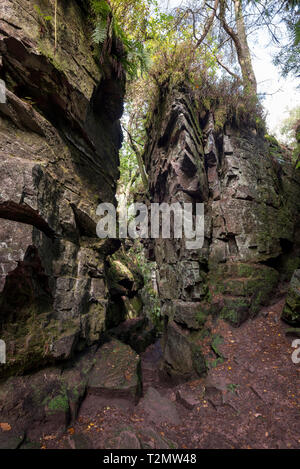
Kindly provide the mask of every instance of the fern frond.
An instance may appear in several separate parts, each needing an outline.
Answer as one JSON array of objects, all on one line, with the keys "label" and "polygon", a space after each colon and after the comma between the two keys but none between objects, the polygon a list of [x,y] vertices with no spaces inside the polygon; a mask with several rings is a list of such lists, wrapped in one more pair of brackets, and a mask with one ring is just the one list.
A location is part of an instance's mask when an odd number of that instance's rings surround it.
[{"label": "fern frond", "polygon": [[147,51],[142,43],[134,41],[136,42],[131,43],[127,51],[127,61],[132,64],[131,71],[133,74],[135,77],[139,72],[142,73],[148,70],[150,63],[150,56],[149,51]]},{"label": "fern frond", "polygon": [[95,23],[95,28],[92,37],[94,43],[102,45],[107,40],[105,49],[105,53],[110,54],[113,41],[113,37],[120,39],[123,45],[124,55],[118,58],[112,55],[112,58],[117,69],[120,65],[132,80],[141,73],[141,74],[149,68],[150,56],[143,44],[138,41],[130,40],[128,36],[120,25],[116,18],[112,13],[112,9],[106,0],[90,0],[94,14],[96,18]]},{"label": "fern frond", "polygon": [[107,37],[107,20],[102,18],[100,19],[99,19],[95,27],[94,31],[92,35],[93,42],[97,44],[103,44]]}]

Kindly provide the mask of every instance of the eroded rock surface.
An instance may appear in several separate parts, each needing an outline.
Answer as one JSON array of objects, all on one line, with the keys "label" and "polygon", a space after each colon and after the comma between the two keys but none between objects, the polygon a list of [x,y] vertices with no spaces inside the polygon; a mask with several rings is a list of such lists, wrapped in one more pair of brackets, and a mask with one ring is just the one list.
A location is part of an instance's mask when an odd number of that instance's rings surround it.
[{"label": "eroded rock surface", "polygon": [[186,239],[157,239],[149,249],[149,257],[157,262],[159,293],[162,300],[162,312],[165,319],[164,349],[165,369],[172,377],[190,377],[194,372],[202,373],[205,368],[201,354],[204,325],[209,314],[224,318],[236,327],[255,316],[262,305],[268,304],[279,281],[288,281],[300,261],[299,228],[300,179],[289,158],[279,146],[268,140],[256,129],[238,124],[233,120],[225,122],[221,127],[215,123],[218,109],[207,109],[190,88],[184,87],[161,96],[161,101],[154,111],[148,129],[148,142],[144,156],[149,179],[151,201],[159,203],[205,203],[205,231],[204,244],[201,249],[187,249]]},{"label": "eroded rock surface", "polygon": [[119,120],[123,109],[124,77],[117,75],[108,57],[102,66],[91,42],[92,23],[83,1],[58,2],[57,31],[57,47],[54,51],[54,31],[53,20],[45,21],[44,16],[53,16],[54,4],[50,0],[33,2],[7,0],[0,5],[0,75],[7,85],[7,102],[0,105],[0,262],[0,334],[7,346],[7,366],[1,368],[2,375],[39,367],[48,363],[71,358],[75,352],[95,343],[107,327],[107,315],[110,293],[105,270],[106,256],[118,249],[118,242],[98,239],[96,235],[96,207],[102,201],[114,203],[119,160],[118,153],[122,138]]}]

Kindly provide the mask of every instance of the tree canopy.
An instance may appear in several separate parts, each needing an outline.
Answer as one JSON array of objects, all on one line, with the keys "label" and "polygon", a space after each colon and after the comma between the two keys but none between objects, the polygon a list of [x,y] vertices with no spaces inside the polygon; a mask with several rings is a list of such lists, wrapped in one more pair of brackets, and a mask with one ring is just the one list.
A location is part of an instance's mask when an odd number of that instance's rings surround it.
[{"label": "tree canopy", "polygon": [[[248,101],[246,107],[249,114],[259,106],[257,92],[257,83],[252,62],[252,52],[249,46],[249,35],[258,28],[264,28],[280,51],[273,60],[279,67],[283,75],[292,74],[299,78],[299,0],[201,0],[187,0],[171,10],[165,11],[157,0],[89,0],[92,6],[94,18],[94,28],[93,41],[103,50],[111,49],[114,37],[123,43],[123,52],[118,59],[127,75],[126,111],[123,121],[125,142],[121,155],[121,165],[128,169],[126,178],[123,182],[129,191],[137,184],[146,190],[147,182],[142,161],[142,150],[144,141],[146,116],[150,106],[164,90],[187,80],[195,87],[213,96],[217,94],[215,84],[220,82],[223,98],[241,92]],[[232,97],[232,106],[238,106]],[[281,30],[285,31],[284,38]]]}]

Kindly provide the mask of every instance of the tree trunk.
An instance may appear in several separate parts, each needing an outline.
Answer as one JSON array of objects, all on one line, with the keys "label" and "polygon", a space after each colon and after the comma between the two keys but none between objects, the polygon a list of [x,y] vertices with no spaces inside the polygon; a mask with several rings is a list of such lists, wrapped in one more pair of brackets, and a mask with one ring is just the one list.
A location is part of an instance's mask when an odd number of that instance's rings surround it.
[{"label": "tree trunk", "polygon": [[243,78],[245,85],[245,89],[249,91],[250,94],[257,95],[257,84],[255,74],[253,69],[251,56],[250,51],[248,44],[244,18],[242,10],[242,0],[234,0],[235,17],[238,37],[240,41],[241,47],[239,62],[241,67]]},{"label": "tree trunk", "polygon": [[237,32],[227,24],[225,16],[226,0],[220,0],[220,20],[224,29],[234,42],[237,53],[238,60],[241,68],[244,89],[245,93],[257,98],[257,83],[252,64],[250,50],[248,44],[246,31],[242,9],[242,0],[233,0],[235,11],[235,19],[237,30]]},{"label": "tree trunk", "polygon": [[123,127],[127,134],[128,135],[131,147],[135,153],[138,165],[144,188],[146,193],[148,192],[148,179],[144,166],[142,155],[134,141],[130,132],[123,126]]}]

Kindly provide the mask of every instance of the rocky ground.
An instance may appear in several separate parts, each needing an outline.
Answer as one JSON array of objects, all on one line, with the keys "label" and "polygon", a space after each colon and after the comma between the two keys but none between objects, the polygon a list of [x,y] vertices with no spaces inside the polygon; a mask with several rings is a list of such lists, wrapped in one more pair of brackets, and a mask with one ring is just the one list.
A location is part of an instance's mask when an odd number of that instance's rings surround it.
[{"label": "rocky ground", "polygon": [[239,328],[234,328],[221,320],[210,324],[214,339],[213,346],[206,349],[206,356],[210,365],[210,370],[205,378],[173,386],[163,381],[159,375],[159,364],[161,357],[161,347],[159,341],[148,348],[142,357],[143,397],[138,404],[130,400],[91,394],[86,397],[81,407],[78,420],[64,432],[43,434],[36,446],[44,449],[61,448],[161,448],[300,448],[300,401],[299,378],[300,366],[292,362],[292,343],[295,338],[286,333],[288,326],[279,319],[285,299],[277,298],[275,303],[261,310],[257,318],[244,324]]}]

